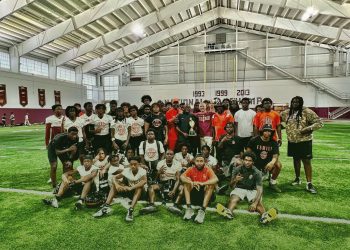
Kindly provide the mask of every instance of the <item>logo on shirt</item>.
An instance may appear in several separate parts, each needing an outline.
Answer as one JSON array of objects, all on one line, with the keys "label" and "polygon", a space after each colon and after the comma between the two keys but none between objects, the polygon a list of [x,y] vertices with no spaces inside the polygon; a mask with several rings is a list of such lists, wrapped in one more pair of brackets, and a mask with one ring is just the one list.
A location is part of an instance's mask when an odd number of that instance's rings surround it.
[{"label": "logo on shirt", "polygon": [[124,135],[126,132],[125,126],[124,126],[120,124],[121,125],[117,125],[117,131],[118,135]]},{"label": "logo on shirt", "polygon": [[146,153],[148,157],[148,158],[152,159],[155,158],[157,152],[155,148],[148,148],[147,150],[146,148]]},{"label": "logo on shirt", "polygon": [[154,119],[152,122],[153,127],[157,128],[161,126],[162,125],[162,121],[159,119]]},{"label": "logo on shirt", "polygon": [[131,130],[133,133],[134,134],[142,134],[141,126],[139,124],[135,123],[134,122],[131,126]]}]

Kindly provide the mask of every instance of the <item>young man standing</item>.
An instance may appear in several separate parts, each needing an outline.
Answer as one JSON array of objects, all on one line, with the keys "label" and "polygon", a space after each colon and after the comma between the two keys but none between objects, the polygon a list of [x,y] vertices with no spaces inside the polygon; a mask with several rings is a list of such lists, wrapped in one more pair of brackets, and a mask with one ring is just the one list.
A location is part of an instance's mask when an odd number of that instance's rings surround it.
[{"label": "young man standing", "polygon": [[235,123],[235,133],[240,139],[244,147],[246,147],[249,141],[252,137],[254,134],[254,130],[253,123],[256,113],[256,112],[250,109],[249,110],[250,99],[248,98],[243,98],[240,102],[243,108],[239,110],[235,113],[234,117]]},{"label": "young man standing", "polygon": [[262,177],[261,172],[254,166],[255,154],[246,151],[243,155],[243,165],[236,168],[234,168],[230,185],[234,188],[230,195],[230,198],[227,211],[227,218],[233,219],[233,211],[236,207],[238,203],[246,198],[250,204],[249,209],[250,212],[258,212],[261,216],[265,213],[265,209],[262,203],[263,186],[262,185]]},{"label": "young man standing", "polygon": [[178,98],[174,98],[172,101],[172,108],[169,109],[166,113],[166,118],[168,126],[168,148],[174,151],[175,151],[176,143],[177,143],[178,135],[176,128],[176,124],[178,120],[178,118],[177,120],[179,114],[183,112],[179,108],[179,100]]},{"label": "young man standing", "polygon": [[92,124],[93,112],[93,106],[91,102],[88,102],[84,103],[84,114],[79,117],[84,121],[83,134],[85,145],[85,149],[89,151],[93,151],[91,150],[92,146],[92,140],[94,136],[95,135],[91,132],[89,131],[94,131],[94,124]]},{"label": "young man standing", "polygon": [[78,141],[78,129],[75,127],[70,127],[67,133],[62,133],[56,136],[49,144],[47,148],[48,150],[48,157],[50,164],[50,174],[52,186],[55,189],[57,184],[56,182],[57,160],[57,156],[63,164],[63,172],[69,171],[73,164],[74,160],[78,159],[78,149],[77,145]]},{"label": "young man standing", "polygon": [[312,151],[312,147],[313,131],[320,129],[323,125],[320,119],[315,112],[310,109],[303,106],[304,102],[302,97],[298,96],[292,98],[290,108],[281,113],[282,120],[285,124],[288,141],[288,156],[293,157],[293,161],[295,173],[295,179],[292,183],[292,185],[300,185],[301,181],[300,176],[301,162],[303,162],[307,183],[306,190],[313,194],[317,193],[316,189],[312,183],[312,169],[311,160],[313,156]]},{"label": "young man standing", "polygon": [[215,171],[217,167],[218,163],[218,161],[214,156],[210,155],[210,147],[207,145],[203,145],[201,149],[201,152],[205,160],[205,165],[209,167]]},{"label": "young man standing", "polygon": [[10,117],[10,125],[11,127],[15,126],[15,116],[13,112],[11,112]]},{"label": "young man standing", "polygon": [[176,196],[177,191],[180,183],[180,173],[182,169],[181,165],[178,161],[174,160],[174,152],[171,150],[167,150],[166,153],[165,159],[158,162],[157,167],[157,174],[156,178],[160,182],[150,185],[148,189],[149,199],[149,205],[141,210],[140,212],[145,213],[149,213],[157,211],[157,209],[154,203],[155,199],[156,191],[160,191],[164,202],[168,200],[173,200]]},{"label": "young man standing", "polygon": [[29,115],[30,114],[26,113],[24,121],[24,126],[31,126],[31,125],[29,121]]},{"label": "young man standing", "polygon": [[113,177],[113,184],[111,187],[108,197],[106,201],[102,206],[100,210],[93,215],[95,218],[103,216],[108,214],[112,212],[112,209],[110,207],[114,197],[120,194],[124,194],[133,199],[127,213],[125,220],[128,221],[133,221],[133,215],[134,209],[137,203],[141,196],[144,185],[147,183],[146,171],[140,165],[140,157],[131,157],[129,160],[129,167],[124,169],[122,173],[118,174]]},{"label": "young man standing", "polygon": [[6,113],[4,113],[2,117],[2,126],[5,127],[6,127]]},{"label": "young man standing", "polygon": [[280,147],[282,145],[282,141],[281,126],[280,116],[276,111],[272,110],[271,109],[273,103],[271,99],[269,98],[264,98],[262,101],[262,106],[263,104],[264,111],[260,112],[257,113],[254,119],[254,133],[256,137],[262,129],[262,127],[266,124],[267,124],[271,125],[273,130],[275,131],[273,135],[273,140],[277,142]]},{"label": "young man standing", "polygon": [[272,174],[270,180],[269,187],[274,191],[280,193],[281,191],[277,185],[277,178],[281,170],[282,165],[278,158],[279,156],[279,149],[278,145],[276,141],[272,140],[272,137],[275,132],[270,124],[265,124],[262,128],[261,135],[253,138],[248,142],[247,151],[252,152],[257,156],[257,160],[255,162],[255,166],[262,172],[267,174],[268,172]]},{"label": "young man standing", "polygon": [[124,152],[126,149],[128,145],[128,141],[129,129],[129,125],[124,115],[123,109],[120,107],[118,107],[116,111],[115,126],[115,141],[118,147],[117,150],[121,151],[119,152]]},{"label": "young man standing", "polygon": [[147,166],[148,168],[148,173],[149,177],[152,181],[155,180],[156,168],[159,161],[159,160],[163,159],[164,153],[164,149],[163,144],[155,139],[155,133],[153,129],[149,129],[147,132],[147,140],[144,141],[140,143],[139,149],[139,153],[141,157],[141,163]]},{"label": "young man standing", "polygon": [[[62,182],[60,185],[58,193],[51,199],[43,199],[44,204],[53,206],[54,208],[58,208],[59,204],[59,201],[63,199],[64,194],[69,190],[76,191],[80,193],[79,200],[75,204],[76,210],[81,209],[85,201],[86,196],[89,194],[90,190],[95,189],[95,187],[93,187],[95,178],[98,178],[98,168],[93,165],[92,161],[93,157],[91,156],[85,156],[83,164],[76,169],[72,169],[66,172],[62,176]],[[80,174],[80,178],[76,180],[72,177],[77,174]]]},{"label": "young man standing", "polygon": [[177,151],[180,150],[180,145],[185,144],[189,145],[189,149],[190,153],[194,154],[198,153],[195,151],[197,151],[196,142],[198,138],[197,131],[198,122],[197,117],[193,114],[190,113],[191,109],[190,105],[186,105],[185,104],[183,113],[178,115],[178,122],[176,126],[178,133],[177,147]]},{"label": "young man standing", "polygon": [[151,96],[147,95],[143,95],[141,98],[142,105],[139,109],[138,112],[139,110],[138,115],[141,117],[144,113],[145,104],[146,105],[150,105],[152,101],[152,100]]},{"label": "young man standing", "polygon": [[138,147],[139,149],[140,144],[144,139],[143,129],[142,129],[144,125],[144,120],[137,115],[138,111],[138,107],[134,105],[129,108],[130,117],[126,120],[128,124],[128,137],[127,142],[130,143],[130,147],[136,152],[138,152]]},{"label": "young man standing", "polygon": [[112,102],[111,100],[109,104],[110,106],[110,111],[108,112],[108,116],[109,115],[114,119],[116,118],[117,114],[117,102],[116,100],[112,100]]},{"label": "young man standing", "polygon": [[[165,145],[167,145],[168,137],[168,131],[167,122],[164,114],[160,112],[160,105],[157,103],[153,103],[151,107],[152,111],[152,113],[146,118],[144,127],[145,135],[149,128],[150,128],[154,129],[156,138],[156,140],[160,141]],[[144,113],[146,108],[145,106]]]},{"label": "young man standing", "polygon": [[214,114],[214,112],[207,111],[206,108],[206,104],[202,102],[202,103],[199,104],[199,112],[195,113],[195,115],[198,119],[198,124],[200,140],[200,145],[201,147],[205,145],[207,145],[212,149],[213,138],[214,132],[214,128],[212,125],[212,118]]},{"label": "young man standing", "polygon": [[205,158],[201,155],[197,155],[194,160],[195,166],[189,168],[182,174],[180,178],[184,186],[184,191],[186,202],[186,209],[185,214],[183,218],[185,220],[190,220],[194,216],[194,212],[192,208],[192,204],[201,206],[196,217],[195,218],[195,222],[202,224],[204,221],[205,215],[205,211],[207,207],[213,196],[214,189],[218,181],[218,179],[213,170],[205,165]]},{"label": "young man standing", "polygon": [[183,170],[186,170],[190,165],[194,158],[192,154],[188,153],[188,145],[184,144],[182,145],[181,146],[181,151],[175,154],[174,159],[179,162],[180,162],[181,166],[182,166]]},{"label": "young man standing", "polygon": [[[232,169],[231,169],[233,165],[230,164],[232,163],[237,164],[237,162],[235,162],[240,159],[240,158],[242,151],[243,153],[243,148],[242,143],[239,137],[234,134],[234,125],[231,121],[225,125],[226,134],[221,136],[220,141],[218,145],[218,149],[222,152],[222,160],[221,164],[223,169],[224,175],[227,177],[231,176]],[[235,161],[234,158],[238,159]]]},{"label": "young man standing", "polygon": [[94,126],[89,132],[95,135],[94,136],[92,143],[92,144],[95,154],[99,148],[105,148],[108,154],[112,151],[112,146],[114,150],[115,148],[116,150],[117,146],[115,142],[115,136],[114,121],[112,117],[106,114],[105,115],[106,107],[104,104],[97,104],[95,107],[96,113],[92,118],[91,124],[95,125]]},{"label": "young man standing", "polygon": [[52,106],[52,110],[54,113],[54,114],[46,118],[45,123],[46,127],[45,128],[45,142],[46,148],[49,144],[49,142],[53,140],[56,135],[62,133],[62,122],[64,117],[62,114],[62,106],[57,104]]}]

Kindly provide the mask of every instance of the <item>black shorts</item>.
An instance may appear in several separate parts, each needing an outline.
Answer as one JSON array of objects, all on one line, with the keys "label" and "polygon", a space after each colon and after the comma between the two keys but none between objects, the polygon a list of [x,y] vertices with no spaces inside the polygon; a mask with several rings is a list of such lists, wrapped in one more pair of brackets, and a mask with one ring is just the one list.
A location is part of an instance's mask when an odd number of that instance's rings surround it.
[{"label": "black shorts", "polygon": [[[190,194],[191,198],[191,204],[197,206],[202,206],[203,204],[205,193],[205,187],[203,186],[198,190],[195,188],[193,188]],[[209,204],[215,201],[216,197],[215,193],[213,192],[211,197],[209,201]]]},{"label": "black shorts", "polygon": [[135,137],[130,137],[129,141],[130,147],[134,150],[138,150],[139,147],[141,142],[144,140],[144,136],[142,135]]},{"label": "black shorts", "polygon": [[291,157],[298,159],[311,159],[313,158],[312,149],[312,141],[304,141],[306,142],[302,142],[296,143],[288,142],[288,156]]},{"label": "black shorts", "polygon": [[111,147],[112,143],[111,138],[109,134],[105,135],[95,135],[92,143],[95,154],[99,153],[96,151],[100,148],[104,148],[108,155],[111,151]]},{"label": "black shorts", "polygon": [[82,147],[78,145],[77,144],[78,149],[77,153],[74,155],[73,156],[68,154],[69,153],[60,154],[62,155],[57,156],[54,146],[50,143],[48,146],[48,159],[50,163],[55,162],[57,162],[57,158],[59,158],[62,163],[63,164],[68,161],[71,161],[72,163],[79,158],[79,147]]}]

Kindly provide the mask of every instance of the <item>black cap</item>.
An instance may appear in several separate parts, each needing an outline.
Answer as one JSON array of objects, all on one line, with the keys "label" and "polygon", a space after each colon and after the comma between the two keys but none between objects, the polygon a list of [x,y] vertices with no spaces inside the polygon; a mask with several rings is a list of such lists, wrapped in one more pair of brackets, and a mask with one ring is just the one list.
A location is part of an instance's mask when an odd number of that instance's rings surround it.
[{"label": "black cap", "polygon": [[262,127],[262,131],[269,131],[273,132],[274,131],[271,125],[272,124],[266,124]]}]

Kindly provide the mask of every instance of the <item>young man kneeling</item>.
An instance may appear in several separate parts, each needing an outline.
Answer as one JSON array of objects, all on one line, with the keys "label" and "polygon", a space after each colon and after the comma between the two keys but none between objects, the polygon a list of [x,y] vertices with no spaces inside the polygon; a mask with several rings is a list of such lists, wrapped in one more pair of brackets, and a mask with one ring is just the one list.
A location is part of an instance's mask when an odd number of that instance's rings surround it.
[{"label": "young man kneeling", "polygon": [[214,198],[213,193],[216,185],[218,181],[218,179],[213,170],[205,165],[205,159],[203,155],[197,155],[194,160],[195,166],[189,168],[182,174],[180,178],[184,186],[184,191],[186,202],[186,209],[185,214],[183,218],[185,220],[190,220],[194,216],[194,212],[191,206],[191,204],[197,205],[201,206],[195,219],[195,222],[200,223],[200,224],[204,222],[205,215],[205,211],[210,201]]},{"label": "young man kneeling", "polygon": [[[70,170],[66,172],[62,175],[62,182],[56,195],[51,199],[44,199],[43,201],[46,205],[50,205],[54,207],[54,208],[58,208],[59,202],[64,196],[68,192],[74,192],[81,193],[79,199],[75,204],[76,209],[81,209],[84,203],[86,197],[92,189],[95,189],[94,184],[94,180],[98,174],[98,168],[93,165],[93,156],[86,155],[83,161],[83,165],[80,166],[75,169]],[[77,174],[79,172],[80,178],[76,180],[73,176]]]},{"label": "young man kneeling", "polygon": [[100,210],[93,215],[95,217],[100,217],[110,213],[112,210],[110,207],[114,197],[120,194],[126,194],[128,198],[132,198],[131,206],[128,210],[125,220],[128,221],[133,221],[133,212],[136,205],[141,196],[142,191],[144,186],[147,182],[146,171],[140,165],[141,161],[140,157],[134,157],[129,158],[129,167],[124,169],[122,173],[115,175],[113,179],[113,185],[111,186],[109,194],[105,204],[103,204]]}]

